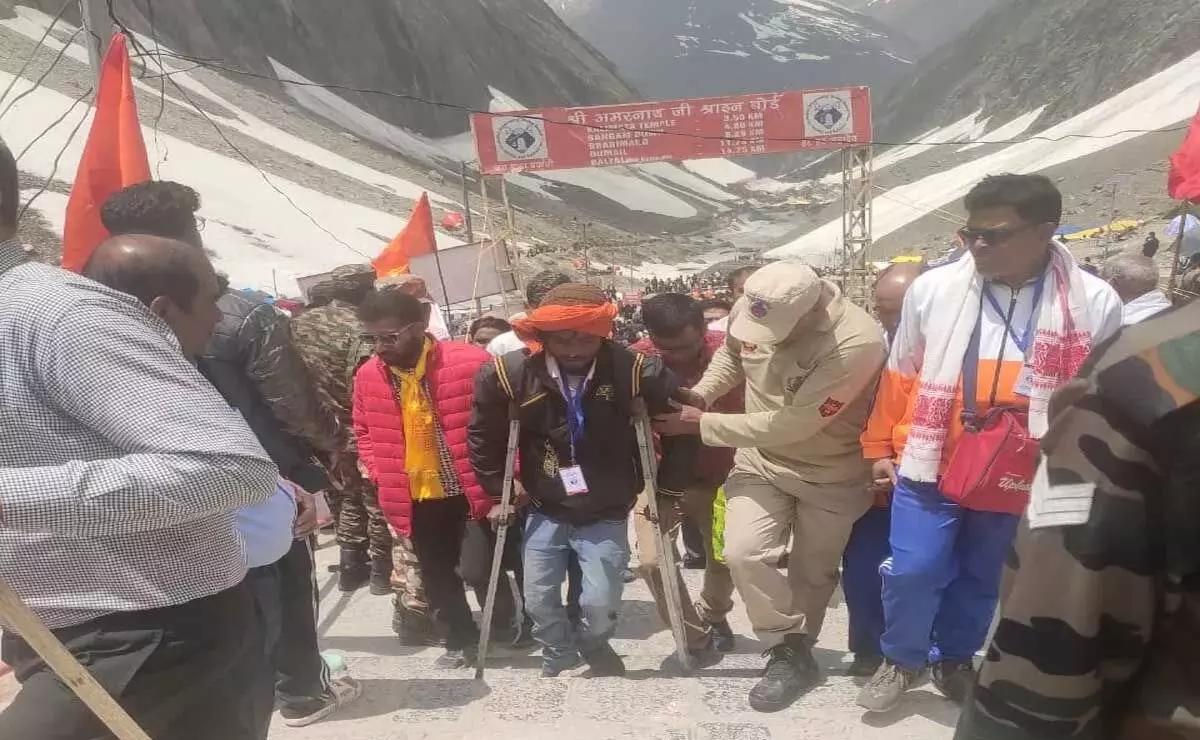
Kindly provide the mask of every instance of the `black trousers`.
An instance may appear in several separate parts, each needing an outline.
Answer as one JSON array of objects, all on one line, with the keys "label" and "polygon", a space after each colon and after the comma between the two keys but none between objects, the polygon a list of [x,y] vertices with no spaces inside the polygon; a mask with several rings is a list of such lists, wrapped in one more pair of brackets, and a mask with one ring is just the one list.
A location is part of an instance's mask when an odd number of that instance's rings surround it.
[{"label": "black trousers", "polygon": [[[469,521],[469,504],[462,495],[444,499],[414,503],[411,537],[434,618],[444,636],[447,650],[459,650],[478,643],[479,632],[464,590],[464,582],[472,587],[480,604],[485,602],[495,538],[486,522]],[[513,625],[515,618],[515,602],[510,588],[497,588],[497,603],[492,623],[494,628]]]},{"label": "black trousers", "polygon": [[286,705],[304,703],[328,695],[330,678],[327,666],[321,656],[317,637],[318,596],[311,542],[308,538],[294,541],[290,551],[274,565],[278,575],[278,636],[271,653],[271,661],[276,673],[275,693],[281,703]]},{"label": "black trousers", "polygon": [[[497,534],[487,521],[470,521],[466,523],[459,565],[459,572],[464,582],[474,590],[481,608],[486,602],[486,596],[497,538]],[[516,628],[516,603],[512,589],[504,578],[497,584],[496,601],[492,621],[493,635],[497,629]],[[509,531],[501,561],[502,571],[512,571],[519,588],[523,585],[523,571],[521,553],[521,529],[514,525]]]},{"label": "black trousers", "polygon": [[[266,657],[250,591],[245,583],[224,592],[180,605],[152,610],[111,614],[83,624],[54,631],[56,635],[154,740],[257,740],[263,736],[271,715],[254,718],[253,699],[233,677],[247,675]],[[39,740],[107,740],[113,736],[18,636],[4,633],[1,654],[23,686],[11,705],[0,716],[0,738]]]}]

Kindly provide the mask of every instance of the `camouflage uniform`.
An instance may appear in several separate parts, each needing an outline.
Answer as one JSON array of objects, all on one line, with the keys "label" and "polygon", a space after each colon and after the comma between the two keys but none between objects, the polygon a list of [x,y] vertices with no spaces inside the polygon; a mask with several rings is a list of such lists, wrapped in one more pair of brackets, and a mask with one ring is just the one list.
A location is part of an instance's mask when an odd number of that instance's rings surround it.
[{"label": "camouflage uniform", "polygon": [[[293,320],[293,331],[296,345],[313,375],[319,400],[332,409],[345,428],[351,428],[351,389],[353,372],[370,353],[370,347],[359,339],[360,329],[354,306],[335,299],[328,304],[304,312]],[[385,561],[391,557],[392,537],[378,504],[374,487],[358,473],[357,451],[351,434],[349,444],[329,470],[336,489],[331,506],[337,514],[337,540],[343,548],[370,552],[371,558]]]},{"label": "camouflage uniform", "polygon": [[1096,350],[1075,380],[1053,397],[1050,430],[1043,443],[1044,457],[1008,576],[1008,595],[977,686],[958,724],[957,740],[1029,740],[1045,738],[1089,738],[1123,740],[1200,738],[1200,402],[1200,301],[1129,328],[1109,344]]}]

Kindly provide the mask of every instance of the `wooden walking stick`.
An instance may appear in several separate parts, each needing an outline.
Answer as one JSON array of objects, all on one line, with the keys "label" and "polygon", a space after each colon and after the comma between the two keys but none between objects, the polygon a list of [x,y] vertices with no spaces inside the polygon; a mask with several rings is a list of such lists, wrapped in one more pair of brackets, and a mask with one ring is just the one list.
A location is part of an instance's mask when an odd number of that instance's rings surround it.
[{"label": "wooden walking stick", "polygon": [[130,716],[78,661],[9,586],[6,582],[0,580],[0,618],[19,634],[53,671],[119,740],[152,740]]},{"label": "wooden walking stick", "polygon": [[658,551],[658,561],[670,626],[676,645],[678,659],[684,672],[690,672],[694,666],[694,660],[688,649],[679,583],[679,572],[675,564],[674,547],[670,532],[663,530],[659,516],[657,496],[657,462],[651,442],[653,438],[650,422],[644,402],[640,398],[634,400],[633,407],[634,414],[633,423],[636,431],[645,485],[644,492],[648,499],[648,510],[656,535],[656,544]]},{"label": "wooden walking stick", "polygon": [[511,403],[509,413],[509,431],[500,505],[503,525],[498,528],[483,613],[475,675],[476,680],[483,680],[491,633],[491,627],[495,606],[498,585],[502,572],[502,563],[509,527],[508,519],[512,510],[512,495],[520,424],[516,404]]}]

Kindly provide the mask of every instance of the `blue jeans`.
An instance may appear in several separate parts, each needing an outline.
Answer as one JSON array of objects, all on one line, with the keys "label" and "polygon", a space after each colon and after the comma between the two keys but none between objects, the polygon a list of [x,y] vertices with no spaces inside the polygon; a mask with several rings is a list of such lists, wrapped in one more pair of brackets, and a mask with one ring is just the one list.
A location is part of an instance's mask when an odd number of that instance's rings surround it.
[{"label": "blue jeans", "polygon": [[[533,510],[528,518],[524,535],[524,594],[526,610],[534,625],[533,636],[543,647],[543,656],[548,660],[556,660],[581,651],[586,653],[601,647],[614,634],[624,586],[623,573],[629,561],[628,521],[604,521],[577,527],[547,517]],[[577,556],[582,574],[582,590],[580,601],[583,620],[576,635],[563,608],[561,591],[566,578],[569,554],[573,552]]]},{"label": "blue jeans", "polygon": [[885,507],[872,507],[855,524],[843,556],[843,590],[849,615],[849,650],[855,654],[881,656],[880,640],[885,626],[882,592],[883,587],[880,567],[890,553],[889,543],[890,509]]},{"label": "blue jeans", "polygon": [[1014,539],[1019,520],[1017,515],[966,510],[941,495],[935,485],[899,478],[894,491],[891,510],[891,559],[881,568],[886,626],[881,642],[884,655],[904,668],[917,668],[931,661],[971,659],[983,644],[997,604],[1002,569]]}]

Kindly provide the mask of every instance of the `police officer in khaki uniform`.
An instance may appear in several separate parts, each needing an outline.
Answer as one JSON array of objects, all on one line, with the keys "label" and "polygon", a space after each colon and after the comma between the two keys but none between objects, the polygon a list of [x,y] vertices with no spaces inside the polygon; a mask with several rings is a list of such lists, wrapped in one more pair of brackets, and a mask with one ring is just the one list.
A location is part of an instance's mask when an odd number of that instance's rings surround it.
[{"label": "police officer in khaki uniform", "polygon": [[[783,709],[820,680],[812,650],[838,579],[839,563],[855,521],[870,508],[869,473],[859,441],[875,384],[886,356],[884,340],[872,316],[843,297],[839,289],[799,262],[778,262],[762,268],[750,278],[731,315],[727,342],[715,355],[688,400],[695,404],[656,421],[660,434],[699,433],[706,445],[738,448],[734,468],[726,484],[726,559],[758,638],[770,649],[763,679],[750,691],[750,705],[761,712]],[[701,409],[744,381],[745,414],[706,413]],[[795,538],[786,577],[774,566],[787,547],[786,536],[791,528]]]}]

